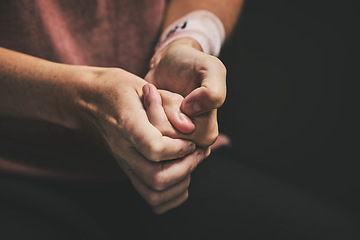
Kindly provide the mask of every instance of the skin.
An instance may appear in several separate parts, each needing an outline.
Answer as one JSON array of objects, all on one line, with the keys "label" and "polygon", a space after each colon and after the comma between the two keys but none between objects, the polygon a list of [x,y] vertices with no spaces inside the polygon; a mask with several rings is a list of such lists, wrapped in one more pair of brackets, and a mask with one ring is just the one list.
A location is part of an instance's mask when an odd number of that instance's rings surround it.
[{"label": "skin", "polygon": [[221,106],[225,100],[226,94],[226,68],[218,58],[211,56],[200,51],[196,41],[190,38],[186,38],[172,42],[153,58],[150,65],[150,70],[144,79],[155,85],[160,89],[163,89],[178,93],[185,97],[180,109],[186,114],[190,116],[200,115],[208,112]]},{"label": "skin", "polygon": [[[162,132],[169,136],[173,136],[177,138],[188,139],[198,139],[203,138],[205,143],[206,141],[213,142],[212,136],[217,135],[217,125],[209,129],[209,121],[207,117],[200,116],[192,118],[193,122],[185,116],[184,119],[175,117],[181,114],[180,107],[183,97],[178,94],[163,90],[158,90],[153,84],[147,84],[143,86],[144,98],[144,104],[149,121]],[[190,174],[184,179],[184,183],[178,187],[178,192],[172,191],[174,197],[177,193],[178,194],[171,202],[176,205],[186,200],[188,195],[188,189],[190,182]],[[150,194],[155,198],[158,205],[152,206],[156,213],[162,213],[167,207],[168,201],[163,204],[159,204],[159,199],[162,199],[163,192],[154,191]],[[173,122],[180,124],[191,126],[195,124],[196,128],[191,134],[184,134],[178,131],[171,123],[170,116],[174,117]],[[211,150],[207,142],[203,148],[199,144],[196,151],[198,164],[206,157],[210,154]],[[150,198],[148,202],[152,203]],[[144,197],[146,200],[146,195]]]},{"label": "skin", "polygon": [[[172,42],[152,59],[149,72],[144,80],[119,68],[101,68],[85,66],[75,66],[51,62],[2,48],[0,48],[0,116],[48,121],[68,128],[95,132],[107,145],[110,151],[138,191],[150,205],[156,213],[161,214],[179,205],[187,199],[191,173],[196,167],[210,152],[209,147],[217,137],[216,109],[224,102],[226,94],[226,69],[217,58],[204,54],[196,41],[185,38]],[[213,11],[223,22],[228,36],[239,12],[242,1],[189,1],[171,0],[169,4],[164,23],[164,29],[174,20],[193,10],[202,9]],[[161,89],[179,93],[175,95],[160,90],[161,97],[154,91],[148,96],[150,99],[145,109],[143,102],[144,96],[147,80]],[[185,116],[180,114],[180,110],[191,117],[194,124]],[[163,105],[158,104],[160,98]]]},{"label": "skin", "polygon": [[[149,120],[154,125],[164,134],[173,138],[192,139],[203,152],[204,156],[210,154],[210,145],[214,143],[218,135],[216,111],[225,101],[226,93],[226,69],[219,59],[203,53],[199,44],[191,38],[183,38],[173,42],[164,48],[151,59],[149,71],[144,80],[154,84],[157,88],[167,90],[157,93],[156,88],[150,84],[144,87],[145,96],[144,100]],[[210,0],[170,0],[168,6],[163,26],[164,30],[177,19],[192,11],[202,9],[213,13],[221,20],[224,25],[226,37],[230,35],[239,14],[243,1],[239,0],[228,0],[224,1]],[[172,199],[167,207],[162,208],[157,206],[165,206],[163,202],[153,208],[156,213],[162,213],[184,202],[188,196],[188,186],[190,179],[190,174],[181,190],[172,195]],[[160,193],[151,192],[157,201]],[[183,113],[191,117],[195,125],[190,122]],[[229,141],[222,138],[217,144]]]},{"label": "skin", "polygon": [[[220,107],[224,102],[226,95],[226,84],[225,80],[226,70],[220,60],[215,57],[203,53],[200,45],[194,40],[190,38],[182,38],[170,44],[164,49],[153,57],[150,63],[150,69],[145,79],[160,89],[168,90],[180,94],[185,97],[180,109],[186,114],[190,116],[199,115]],[[225,38],[229,37],[235,25],[243,4],[244,0],[226,0],[222,1],[214,0],[169,0],[167,6],[167,8],[162,29],[164,30],[175,21],[185,15],[193,11],[200,10],[206,10],[211,12],[217,16],[223,24],[225,31]],[[194,67],[195,71],[191,71]]]},{"label": "skin", "polygon": [[[172,139],[164,135],[149,122],[142,101],[142,87],[148,82],[123,70],[115,68],[101,68],[82,66],[74,66],[50,62],[30,56],[5,49],[0,48],[0,115],[21,118],[28,118],[48,121],[71,129],[90,130],[96,132],[101,139],[106,142],[110,150],[118,160],[121,166],[130,166],[139,177],[148,184],[155,188],[161,188],[174,182],[177,177],[169,178],[169,184],[165,183],[152,172],[147,170],[153,165],[145,165],[151,162],[155,163],[165,160],[181,158],[195,151],[195,146],[193,142],[180,139]],[[140,164],[141,161],[145,162],[143,168]],[[188,166],[194,163],[187,161]]]},{"label": "skin", "polygon": [[[226,94],[226,70],[221,61],[214,57],[201,52],[198,43],[191,39],[181,39],[171,43],[160,52],[152,59],[150,70],[144,79],[153,84],[145,85],[143,89],[144,95],[144,103],[149,121],[166,136],[179,139],[186,139],[194,141],[204,157],[210,155],[210,147],[218,137],[217,108],[223,104]],[[173,195],[172,206],[176,206],[183,202],[187,199],[188,191],[188,185],[186,185],[186,190]],[[156,206],[152,206],[156,213],[163,213],[164,209],[158,210]],[[152,192],[153,197],[161,193]],[[157,90],[154,85],[165,90]],[[147,197],[143,195],[144,199],[148,199]],[[185,116],[190,116],[191,120]]]},{"label": "skin", "polygon": [[20,118],[28,118],[48,121],[68,128],[95,132],[106,144],[120,166],[130,179],[135,187],[144,198],[154,209],[155,213],[162,213],[181,204],[187,197],[186,191],[190,178],[190,174],[205,156],[204,150],[197,148],[194,142],[178,138],[171,138],[165,135],[150,122],[143,104],[143,86],[148,83],[139,77],[118,68],[101,68],[82,66],[75,66],[50,62],[6,49],[0,48],[0,116],[8,116]]}]

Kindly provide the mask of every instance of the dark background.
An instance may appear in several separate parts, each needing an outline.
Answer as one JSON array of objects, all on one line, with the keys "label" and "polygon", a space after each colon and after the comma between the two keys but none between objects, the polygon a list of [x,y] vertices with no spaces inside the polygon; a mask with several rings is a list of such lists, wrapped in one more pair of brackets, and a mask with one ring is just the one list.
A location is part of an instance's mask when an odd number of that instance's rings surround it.
[{"label": "dark background", "polygon": [[[360,239],[359,188],[360,184],[357,123],[356,114],[359,110],[355,83],[359,80],[356,48],[358,41],[355,37],[359,31],[358,10],[352,1],[331,1],[247,0],[235,31],[224,47],[221,58],[228,70],[228,95],[225,104],[219,111],[220,130],[231,137],[232,147],[216,150],[192,174],[189,199],[179,207],[159,216],[154,215],[148,205],[129,183],[77,185],[62,183],[42,183],[10,179],[0,180],[0,191],[8,194],[11,198],[0,198],[0,239],[82,239],[109,239],[105,235],[109,234],[116,239],[123,239],[126,235],[130,239],[270,239],[278,240],[329,239]],[[17,202],[12,199],[13,194],[21,202]],[[11,238],[1,238],[2,234]]]},{"label": "dark background", "polygon": [[226,44],[221,56],[228,70],[228,93],[226,102],[220,110],[219,119],[221,131],[232,137],[232,153],[239,157],[239,161],[247,166],[275,176],[340,206],[356,216],[360,212],[359,201],[360,175],[358,166],[359,154],[356,113],[360,111],[358,104],[355,100],[357,94],[352,85],[360,79],[354,73],[359,69],[355,48],[358,43],[355,37],[359,31],[358,17],[359,12],[353,1],[326,1],[250,0],[245,3],[239,23],[230,39]]}]

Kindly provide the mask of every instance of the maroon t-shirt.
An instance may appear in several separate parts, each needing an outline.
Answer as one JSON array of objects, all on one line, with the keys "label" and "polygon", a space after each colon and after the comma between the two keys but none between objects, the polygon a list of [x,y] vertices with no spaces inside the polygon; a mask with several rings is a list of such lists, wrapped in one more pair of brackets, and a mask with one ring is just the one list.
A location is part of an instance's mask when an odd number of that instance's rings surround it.
[{"label": "maroon t-shirt", "polygon": [[[34,56],[52,61],[70,64],[110,67],[119,67],[142,77],[145,75],[159,34],[165,6],[165,0],[84,0],[80,1],[68,0],[2,0],[0,4],[0,46]],[[59,178],[82,179],[97,179],[112,178],[121,174],[119,167],[101,142],[88,134],[67,129],[45,122],[0,117],[0,171]]]}]

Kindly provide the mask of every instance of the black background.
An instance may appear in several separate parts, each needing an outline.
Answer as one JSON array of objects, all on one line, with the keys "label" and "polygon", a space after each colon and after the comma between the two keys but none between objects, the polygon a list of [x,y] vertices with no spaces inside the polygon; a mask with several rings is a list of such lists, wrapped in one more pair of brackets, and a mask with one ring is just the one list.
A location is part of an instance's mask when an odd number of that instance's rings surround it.
[{"label": "black background", "polygon": [[221,57],[228,70],[228,92],[227,99],[219,114],[220,130],[231,137],[233,154],[239,157],[239,161],[251,168],[255,168],[287,181],[345,208],[354,214],[360,213],[359,198],[360,177],[358,165],[359,155],[356,114],[360,110],[356,99],[357,92],[353,85],[359,80],[357,73],[359,67],[355,50],[358,43],[355,37],[359,31],[358,16],[358,9],[352,1],[321,1],[253,0],[246,1],[238,24],[230,39],[225,45]]},{"label": "black background", "polygon": [[[288,240],[319,239],[360,239],[359,188],[360,184],[357,124],[356,114],[359,110],[355,85],[360,78],[355,74],[358,70],[357,54],[358,10],[352,1],[331,1],[247,0],[237,26],[224,48],[220,57],[228,68],[228,93],[226,102],[219,112],[220,131],[230,136],[233,146],[215,151],[192,174],[189,199],[182,205],[160,216],[155,215],[146,203],[129,183],[76,185],[63,183],[43,183],[5,179],[0,181],[0,192],[9,194],[8,198],[0,198],[0,239],[80,239],[107,239],[108,234],[117,239],[127,238],[132,239],[280,239]],[[12,237],[1,238],[1,234]]]}]

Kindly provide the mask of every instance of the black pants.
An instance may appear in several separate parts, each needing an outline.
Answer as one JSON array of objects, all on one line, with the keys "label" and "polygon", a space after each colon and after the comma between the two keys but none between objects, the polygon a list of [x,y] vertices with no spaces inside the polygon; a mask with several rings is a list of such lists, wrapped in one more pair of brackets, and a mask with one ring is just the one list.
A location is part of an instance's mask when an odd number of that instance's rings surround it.
[{"label": "black pants", "polygon": [[0,240],[19,239],[175,239],[360,239],[359,222],[347,211],[275,177],[243,166],[240,159],[233,158],[229,149],[224,149],[214,153],[194,172],[190,189],[190,197],[183,205],[163,215],[155,215],[128,182],[123,183],[81,184],[58,183],[2,176],[0,182]]}]

